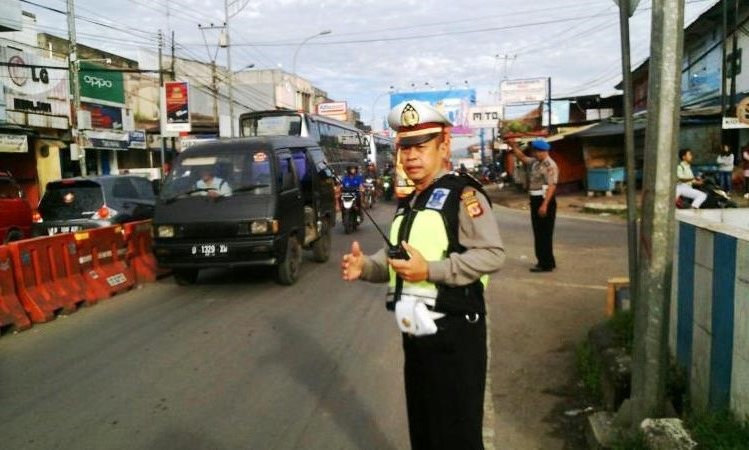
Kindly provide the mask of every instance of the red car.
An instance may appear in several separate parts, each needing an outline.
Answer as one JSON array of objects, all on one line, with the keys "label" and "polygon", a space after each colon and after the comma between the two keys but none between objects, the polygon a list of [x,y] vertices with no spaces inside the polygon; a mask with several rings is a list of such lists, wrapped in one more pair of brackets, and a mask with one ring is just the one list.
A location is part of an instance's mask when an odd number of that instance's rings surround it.
[{"label": "red car", "polygon": [[10,173],[4,172],[0,172],[0,243],[4,244],[8,242],[27,238],[31,236],[32,218],[32,210],[28,202],[24,199],[22,190],[13,178]]}]

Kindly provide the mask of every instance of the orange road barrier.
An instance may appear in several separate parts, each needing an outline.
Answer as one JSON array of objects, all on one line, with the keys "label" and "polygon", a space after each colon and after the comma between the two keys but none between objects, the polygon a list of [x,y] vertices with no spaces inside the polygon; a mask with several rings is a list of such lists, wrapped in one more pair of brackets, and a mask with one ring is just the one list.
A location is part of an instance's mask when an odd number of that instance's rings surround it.
[{"label": "orange road barrier", "polygon": [[128,263],[134,270],[138,284],[142,284],[146,282],[154,282],[160,277],[169,273],[168,270],[159,268],[155,257],[152,252],[151,220],[140,221],[128,223],[124,225],[124,234],[127,245],[127,259]]},{"label": "orange road barrier", "polygon": [[31,327],[31,322],[24,310],[15,292],[15,284],[10,249],[6,246],[0,246],[0,332],[8,329],[23,330]]},{"label": "orange road barrier", "polygon": [[39,323],[51,320],[61,313],[70,313],[75,311],[80,303],[86,301],[79,289],[73,289],[57,281],[62,279],[66,269],[64,267],[65,253],[69,252],[69,247],[64,241],[68,238],[64,235],[58,235],[12,242],[8,244],[12,261],[17,295],[32,322]]},{"label": "orange road barrier", "polygon": [[132,268],[128,267],[126,260],[127,247],[124,239],[122,226],[114,226],[92,229],[74,234],[81,271],[90,294],[98,299],[104,299],[132,288],[135,284],[135,276]]}]

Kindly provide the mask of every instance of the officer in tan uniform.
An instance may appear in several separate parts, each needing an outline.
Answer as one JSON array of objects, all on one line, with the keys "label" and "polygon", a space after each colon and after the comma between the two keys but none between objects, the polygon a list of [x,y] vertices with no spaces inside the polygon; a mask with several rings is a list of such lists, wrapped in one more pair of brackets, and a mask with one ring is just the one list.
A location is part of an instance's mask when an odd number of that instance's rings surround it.
[{"label": "officer in tan uniform", "polygon": [[534,157],[528,157],[520,149],[515,141],[508,141],[515,156],[526,165],[530,165],[530,182],[529,187],[531,218],[534,237],[535,254],[537,259],[537,265],[529,269],[533,272],[549,272],[555,269],[556,265],[553,250],[553,236],[556,213],[556,200],[555,195],[559,172],[556,164],[549,154],[551,148],[548,142],[541,139],[537,139],[530,142],[528,147],[534,151]]},{"label": "officer in tan uniform", "polygon": [[396,323],[402,333],[404,353],[404,374],[411,445],[413,449],[483,449],[482,424],[486,366],[486,332],[484,293],[489,274],[498,270],[504,262],[504,250],[497,223],[486,195],[476,179],[445,170],[450,156],[450,121],[429,103],[406,101],[392,109],[388,118],[390,126],[397,131],[398,157],[415,188],[413,193],[399,201],[391,229],[389,245],[372,255],[363,255],[358,242],[352,242],[351,251],[342,259],[342,277],[348,281],[360,279],[372,282],[389,282],[386,307],[395,313]]}]

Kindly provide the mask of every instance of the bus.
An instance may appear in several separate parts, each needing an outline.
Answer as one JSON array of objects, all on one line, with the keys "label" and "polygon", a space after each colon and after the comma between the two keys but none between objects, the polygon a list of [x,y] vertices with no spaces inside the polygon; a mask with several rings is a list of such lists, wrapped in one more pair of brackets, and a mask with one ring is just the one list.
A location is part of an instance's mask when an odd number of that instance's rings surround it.
[{"label": "bus", "polygon": [[250,111],[239,116],[240,136],[246,137],[257,136],[277,136],[282,135],[308,137],[316,140],[323,149],[328,163],[337,174],[343,174],[347,166],[352,166],[362,167],[367,157],[369,143],[365,132],[347,123],[323,116],[290,110]]},{"label": "bus", "polygon": [[365,137],[365,143],[367,146],[367,160],[375,166],[378,173],[380,173],[389,166],[394,166],[395,148],[395,141],[391,138],[372,133],[368,133]]}]

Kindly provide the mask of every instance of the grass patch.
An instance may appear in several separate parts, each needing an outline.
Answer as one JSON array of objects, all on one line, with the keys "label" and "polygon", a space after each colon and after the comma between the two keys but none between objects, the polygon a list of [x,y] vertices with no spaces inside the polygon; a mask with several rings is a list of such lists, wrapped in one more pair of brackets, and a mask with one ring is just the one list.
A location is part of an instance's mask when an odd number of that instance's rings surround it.
[{"label": "grass patch", "polygon": [[685,419],[685,423],[693,438],[698,443],[699,448],[715,450],[746,450],[749,446],[749,424],[743,423],[736,418],[730,411],[720,411],[722,412],[702,413],[691,412]]},{"label": "grass patch", "polygon": [[611,450],[648,450],[644,437],[642,433],[638,433],[632,437],[626,437],[616,442],[611,445]]},{"label": "grass patch", "polygon": [[602,392],[600,382],[600,377],[601,371],[600,362],[596,357],[593,351],[591,344],[586,340],[577,347],[576,352],[576,367],[585,387],[589,394],[593,396],[595,400],[599,402],[602,397]]},{"label": "grass patch", "polygon": [[627,353],[631,355],[632,353],[634,337],[634,315],[632,310],[620,311],[615,314],[608,320],[607,325],[612,332],[617,345],[620,345],[626,349]]}]

